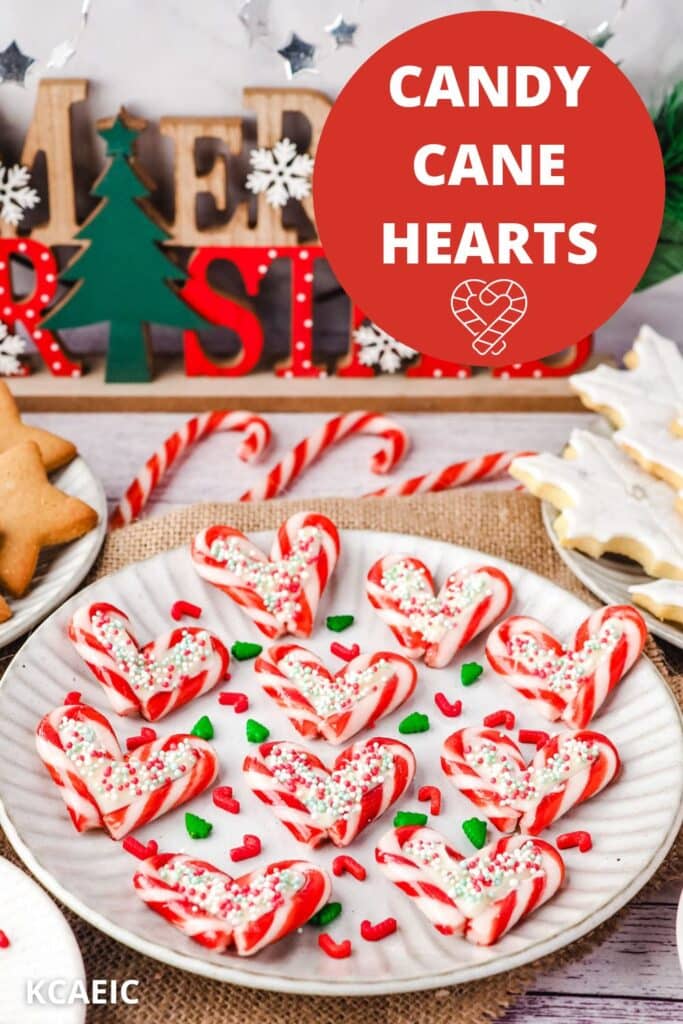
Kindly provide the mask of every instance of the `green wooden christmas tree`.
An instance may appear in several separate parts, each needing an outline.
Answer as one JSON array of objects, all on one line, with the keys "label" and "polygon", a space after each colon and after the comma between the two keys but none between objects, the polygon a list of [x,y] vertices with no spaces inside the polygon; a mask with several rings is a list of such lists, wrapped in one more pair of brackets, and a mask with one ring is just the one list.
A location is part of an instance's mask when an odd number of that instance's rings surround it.
[{"label": "green wooden christmas tree", "polygon": [[122,109],[114,121],[98,131],[106,143],[111,162],[90,192],[102,200],[75,237],[88,245],[59,276],[61,281],[76,285],[44,323],[56,330],[109,321],[110,328],[105,377],[108,382],[143,382],[151,379],[151,353],[148,325],[154,323],[185,329],[198,329],[208,325],[178,295],[172,282],[185,280],[186,274],[164,252],[159,243],[170,236],[139,202],[150,193],[132,166],[131,146],[141,128]]}]

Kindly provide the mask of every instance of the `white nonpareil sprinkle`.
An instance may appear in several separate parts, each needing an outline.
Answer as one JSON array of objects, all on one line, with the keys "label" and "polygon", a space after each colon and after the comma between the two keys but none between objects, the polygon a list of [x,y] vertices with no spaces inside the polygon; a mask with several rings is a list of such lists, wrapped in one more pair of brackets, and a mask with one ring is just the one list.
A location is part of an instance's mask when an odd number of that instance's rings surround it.
[{"label": "white nonpareil sprinkle", "polygon": [[600,755],[599,747],[594,743],[568,738],[560,743],[559,750],[542,764],[521,770],[514,760],[490,740],[484,740],[472,747],[465,747],[464,760],[501,796],[500,805],[521,809],[551,792],[560,790],[568,780],[594,763]]},{"label": "white nonpareil sprinkle", "polygon": [[440,596],[435,596],[426,575],[425,567],[417,567],[406,561],[399,561],[387,568],[383,574],[381,584],[386,593],[397,601],[400,611],[409,618],[411,628],[422,635],[428,643],[439,643],[450,629],[457,628],[462,614],[491,593],[491,579],[486,573],[473,573],[458,582],[450,577]]},{"label": "white nonpareil sprinkle", "polygon": [[544,681],[544,687],[568,700],[576,694],[583,680],[591,676],[604,656],[612,653],[623,635],[622,627],[615,621],[604,623],[596,638],[591,638],[577,651],[568,650],[559,655],[541,645],[534,637],[528,634],[517,635],[510,638],[507,646],[509,656],[535,676]]},{"label": "white nonpareil sprinkle", "polygon": [[385,683],[394,674],[394,669],[386,659],[381,659],[359,672],[347,670],[334,678],[322,668],[314,663],[300,660],[295,654],[289,654],[277,665],[282,673],[293,683],[314,708],[317,714],[325,718],[344,712],[360,700]]},{"label": "white nonpareil sprinkle", "polygon": [[286,896],[295,893],[303,886],[305,879],[300,872],[290,869],[273,869],[256,876],[246,888],[219,872],[213,872],[181,860],[171,861],[159,869],[159,878],[190,901],[194,913],[206,913],[225,920],[231,927],[237,927],[273,911],[283,904]]}]

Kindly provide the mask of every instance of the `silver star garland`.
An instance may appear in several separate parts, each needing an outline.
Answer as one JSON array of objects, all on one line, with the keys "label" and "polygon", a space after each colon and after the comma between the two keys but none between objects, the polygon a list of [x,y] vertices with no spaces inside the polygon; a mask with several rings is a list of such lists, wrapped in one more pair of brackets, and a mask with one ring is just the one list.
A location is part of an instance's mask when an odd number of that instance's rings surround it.
[{"label": "silver star garland", "polygon": [[35,59],[24,54],[17,45],[16,41],[12,41],[0,55],[0,84],[5,84],[11,82],[24,86],[27,73],[30,67],[35,63]]},{"label": "silver star garland", "polygon": [[285,61],[287,75],[290,79],[302,71],[317,72],[315,60],[316,47],[301,38],[293,31],[289,43],[276,51]]},{"label": "silver star garland", "polygon": [[269,17],[271,0],[243,0],[239,7],[238,16],[248,35],[250,45],[252,45],[259,39],[267,37],[270,33]]},{"label": "silver star garland", "polygon": [[339,13],[331,24],[325,27],[325,31],[333,38],[336,49],[347,46],[353,46],[355,34],[358,28],[358,24],[345,21],[343,13]]}]

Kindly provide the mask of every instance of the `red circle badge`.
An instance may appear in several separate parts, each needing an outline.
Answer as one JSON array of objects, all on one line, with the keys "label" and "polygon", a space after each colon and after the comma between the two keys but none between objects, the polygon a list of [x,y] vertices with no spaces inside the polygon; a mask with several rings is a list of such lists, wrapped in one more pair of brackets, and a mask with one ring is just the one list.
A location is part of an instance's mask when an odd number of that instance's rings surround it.
[{"label": "red circle badge", "polygon": [[633,291],[649,261],[661,227],[665,180],[659,145],[649,114],[629,80],[607,56],[580,36],[547,21],[522,14],[478,12],[447,16],[418,26],[381,47],[350,79],[330,111],[318,148],[314,178],[315,219],[327,257],[342,286],[372,320],[403,343],[439,359],[497,366],[544,357],[577,342],[605,321]]}]

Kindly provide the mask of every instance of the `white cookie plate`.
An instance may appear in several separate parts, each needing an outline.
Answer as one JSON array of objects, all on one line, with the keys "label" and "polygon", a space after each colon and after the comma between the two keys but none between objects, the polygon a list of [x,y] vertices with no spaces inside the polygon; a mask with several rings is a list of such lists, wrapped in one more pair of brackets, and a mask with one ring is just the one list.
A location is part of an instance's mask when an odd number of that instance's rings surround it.
[{"label": "white cookie plate", "polygon": [[[59,909],[35,881],[4,858],[0,858],[0,923],[10,942],[9,947],[0,951],[0,1021],[15,1024],[84,1024],[86,1012],[83,1001],[70,1001],[67,996],[73,991],[75,982],[79,987],[85,986],[85,971],[79,948],[69,925]],[[47,985],[54,980],[56,997],[68,1004],[41,1005],[37,1000],[31,1004],[27,1000],[28,982],[39,982],[45,981],[40,995],[45,999]]]},{"label": "white cookie plate", "polygon": [[[420,669],[417,693],[400,709],[380,722],[373,735],[396,736],[399,721],[414,709],[429,713],[430,731],[406,738],[415,751],[419,768],[411,790],[384,817],[367,828],[347,850],[369,870],[364,884],[348,876],[333,880],[333,898],[342,901],[344,912],[328,929],[335,940],[351,937],[355,953],[347,960],[330,960],[317,947],[318,930],[310,926],[246,960],[203,950],[146,908],[135,895],[130,882],[138,862],[101,833],[76,834],[33,746],[36,721],[73,689],[111,716],[101,685],[89,676],[64,634],[69,615],[84,601],[109,600],[131,613],[145,641],[169,628],[171,603],[179,597],[198,604],[205,610],[200,622],[227,640],[264,641],[231,600],[195,576],[187,549],[177,549],[127,568],[91,586],[65,604],[32,635],[7,670],[0,689],[0,822],[24,862],[55,895],[101,930],[144,953],[178,967],[222,980],[264,989],[311,994],[370,995],[434,988],[476,979],[529,962],[570,943],[612,915],[647,882],[667,852],[683,819],[683,729],[679,710],[665,682],[650,663],[643,659],[622,683],[593,724],[616,741],[625,765],[622,777],[601,796],[571,812],[545,834],[551,839],[567,830],[589,829],[596,844],[590,853],[566,852],[570,885],[492,948],[476,948],[460,938],[440,936],[375,866],[374,849],[398,809],[426,810],[417,800],[418,786],[437,783],[445,797],[442,814],[429,820],[467,854],[473,851],[459,826],[476,811],[443,777],[438,760],[442,742],[455,728],[478,723],[493,710],[507,707],[517,715],[517,728],[547,729],[546,725],[514,691],[488,669],[474,685],[463,689],[458,678],[461,661],[484,661],[483,638],[473,643],[453,665],[443,670]],[[397,648],[364,596],[365,573],[377,558],[399,550],[423,559],[440,583],[456,565],[483,559],[505,568],[516,590],[511,611],[539,617],[567,638],[588,612],[582,601],[520,567],[453,546],[415,537],[344,530],[340,563],[322,602],[310,646],[336,667],[341,664],[328,653],[331,640],[360,644],[362,651]],[[213,835],[201,842],[187,838],[183,807],[138,831],[140,840],[157,839],[161,851],[188,851],[230,871],[229,848],[241,844],[243,833],[259,834],[264,845],[260,857],[233,866],[234,875],[276,859],[305,855],[328,868],[339,850],[325,846],[308,854],[245,786],[240,767],[247,750],[245,716],[219,704],[215,690],[156,724],[158,735],[189,728],[205,713],[212,718],[221,766],[219,784],[231,784],[243,808],[237,817],[215,808],[208,793],[193,802],[190,809],[214,823]],[[249,715],[270,727],[272,739],[298,739],[292,725],[262,692],[251,662],[233,662],[230,688],[250,694]],[[362,940],[358,926],[365,917],[376,923],[392,914],[398,920],[399,931],[379,943]],[[443,718],[432,700],[439,689],[464,702],[460,719]],[[357,622],[340,636],[325,629],[326,615],[353,613]],[[121,739],[139,732],[141,720],[128,718],[114,722]],[[321,741],[314,747],[329,764],[336,752]],[[253,536],[262,547],[269,546],[272,534]]]},{"label": "white cookie plate", "polygon": [[[633,597],[629,592],[629,587],[653,582],[653,578],[645,574],[638,564],[622,557],[607,555],[596,559],[574,549],[565,547],[560,543],[553,525],[560,513],[548,502],[542,502],[542,519],[549,537],[559,556],[581,582],[598,597],[607,603],[634,604]],[[651,633],[667,641],[678,648],[683,649],[683,626],[674,622],[662,621],[642,607],[635,605],[643,616]]]},{"label": "white cookie plate", "polygon": [[50,481],[61,490],[88,503],[97,512],[99,519],[95,528],[74,542],[44,552],[40,559],[37,571],[25,596],[19,599],[8,599],[12,612],[12,617],[0,625],[0,649],[24,634],[56,607],[82,582],[93,564],[103,542],[107,527],[107,504],[103,487],[83,458],[77,456],[69,465],[50,476]]}]

